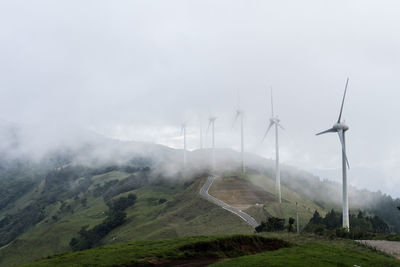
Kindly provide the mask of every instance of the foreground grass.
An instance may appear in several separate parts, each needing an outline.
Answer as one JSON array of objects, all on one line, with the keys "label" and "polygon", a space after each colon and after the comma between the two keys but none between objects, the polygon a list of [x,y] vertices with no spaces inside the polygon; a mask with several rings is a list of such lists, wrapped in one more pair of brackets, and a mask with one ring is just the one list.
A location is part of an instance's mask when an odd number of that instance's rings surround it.
[{"label": "foreground grass", "polygon": [[339,238],[333,239],[327,237],[304,233],[299,235],[285,232],[260,233],[260,235],[269,238],[276,238],[284,240],[296,245],[289,248],[285,248],[275,251],[261,253],[229,260],[213,265],[214,266],[352,266],[372,266],[381,267],[400,266],[400,261],[391,256],[372,248],[360,244],[352,240]]},{"label": "foreground grass", "polygon": [[384,267],[396,266],[400,266],[400,262],[392,257],[380,253],[374,252],[366,248],[359,250],[332,244],[324,243],[318,242],[320,243],[306,243],[289,248],[284,248],[279,250],[241,257],[214,264],[212,266],[265,266],[324,266],[367,266],[376,267],[380,266]]},{"label": "foreground grass", "polygon": [[[187,265],[200,259],[211,259],[208,263],[215,263],[211,266],[352,266],[383,266],[387,267],[400,266],[400,261],[390,256],[357,243],[351,240],[338,239],[332,240],[312,235],[301,235],[281,233],[272,234],[253,235],[213,236],[205,236],[146,241],[137,241],[101,247],[74,253],[70,252],[50,257],[24,266],[34,267],[43,266],[128,266],[147,264],[165,266],[165,264],[172,266],[176,263],[181,263],[183,259]],[[228,260],[217,261],[223,259]]]},{"label": "foreground grass", "polygon": [[106,266],[133,265],[141,263],[145,264],[150,262],[154,263],[161,262],[165,263],[165,260],[189,259],[208,258],[214,259],[223,258],[231,258],[264,251],[269,251],[290,246],[288,242],[282,240],[271,238],[267,238],[257,235],[235,235],[233,236],[222,236],[194,237],[148,241],[138,241],[121,244],[106,246],[78,252],[70,252],[50,257],[24,266]]}]

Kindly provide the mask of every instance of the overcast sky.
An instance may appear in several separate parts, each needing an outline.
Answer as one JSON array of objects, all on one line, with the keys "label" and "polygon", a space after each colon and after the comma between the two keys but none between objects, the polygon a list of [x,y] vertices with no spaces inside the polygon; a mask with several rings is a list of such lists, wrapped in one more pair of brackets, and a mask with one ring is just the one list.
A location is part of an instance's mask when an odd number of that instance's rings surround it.
[{"label": "overcast sky", "polygon": [[218,117],[216,124],[216,146],[239,148],[239,129],[231,127],[240,94],[240,107],[246,111],[246,149],[269,158],[274,156],[273,134],[264,143],[260,143],[270,115],[269,88],[274,87],[275,107],[286,130],[281,136],[281,158],[284,163],[307,169],[327,170],[341,168],[341,155],[338,137],[333,134],[316,137],[315,133],[330,128],[337,119],[346,78],[351,77],[343,115],[350,128],[347,134],[348,157],[352,168],[349,174],[350,184],[400,196],[400,142],[399,138],[400,90],[400,21],[398,1],[196,1],[36,1],[0,0],[0,119],[25,124],[45,124],[57,127],[84,127],[114,138],[160,143],[174,147],[181,146],[180,123],[188,120],[188,145],[191,150],[199,147],[199,117],[205,129],[210,113]]}]

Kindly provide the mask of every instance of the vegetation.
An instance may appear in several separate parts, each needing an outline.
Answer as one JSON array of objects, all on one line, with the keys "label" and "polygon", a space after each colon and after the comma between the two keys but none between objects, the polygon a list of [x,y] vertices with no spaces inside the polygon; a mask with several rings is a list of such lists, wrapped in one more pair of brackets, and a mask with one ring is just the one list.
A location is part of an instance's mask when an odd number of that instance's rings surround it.
[{"label": "vegetation", "polygon": [[113,200],[107,203],[109,209],[107,218],[102,221],[99,225],[97,225],[92,229],[86,230],[88,226],[84,226],[79,232],[79,238],[72,238],[69,244],[73,251],[77,251],[91,248],[98,244],[102,238],[106,236],[110,232],[117,227],[121,225],[125,222],[126,216],[125,209],[133,205],[136,199],[136,195],[130,194],[126,197],[122,197],[116,200]]},{"label": "vegetation", "polygon": [[[0,161],[0,229],[0,265],[11,265],[18,264],[57,253],[134,240],[167,238],[228,233],[253,233],[254,230],[238,217],[216,206],[199,196],[198,192],[206,176],[183,177],[180,173],[173,177],[166,177],[150,169],[149,160],[140,160],[123,165],[97,166],[71,164],[71,156],[67,153],[63,156],[57,155],[41,163],[15,162],[6,166]],[[276,204],[273,199],[273,181],[260,175],[260,181],[266,181],[265,187],[253,183],[254,172],[241,179],[232,175],[225,180],[243,191],[241,195],[235,195],[237,204],[241,204],[244,197],[255,196],[248,199],[248,203],[260,203],[247,209],[258,216],[258,221],[265,220],[264,225],[266,231],[268,222],[265,217],[283,218],[288,224],[282,228],[277,222],[270,224],[268,229],[293,231],[294,222],[289,218],[295,214],[295,202],[299,202],[299,215],[300,225],[306,225],[315,209],[321,210],[321,214],[325,216],[326,210],[320,207],[328,204],[301,194],[301,189],[297,192],[287,185],[282,184],[282,192],[285,197],[281,205]],[[136,196],[134,206],[125,205],[130,193]],[[323,234],[341,236],[342,232],[326,229]],[[382,209],[397,202],[388,198]],[[398,236],[385,234],[394,241]],[[373,212],[367,210],[369,217],[374,218]],[[213,190],[218,189],[218,183],[214,183]],[[283,171],[283,182],[288,176]],[[225,191],[227,197],[234,195]],[[300,179],[294,178],[293,185]],[[390,224],[391,229],[396,229],[394,225]],[[400,203],[394,206],[396,211]],[[252,195],[247,192],[257,192]],[[373,219],[368,223],[373,225]],[[371,238],[377,238],[376,233]]]},{"label": "vegetation", "polygon": [[358,215],[350,214],[349,218],[350,220],[350,231],[345,231],[342,227],[342,214],[337,212],[336,213],[333,209],[329,212],[328,212],[324,218],[321,217],[317,210],[304,229],[304,231],[310,232],[321,235],[323,234],[334,235],[345,238],[354,238],[352,239],[368,238],[372,237],[374,233],[389,233],[389,227],[382,219],[377,216],[364,216],[363,212],[359,211]]},{"label": "vegetation", "polygon": [[[341,186],[339,183],[327,180],[322,180],[318,177],[314,176],[309,173],[289,167],[282,170],[281,176],[282,188],[286,187],[300,195],[303,200],[308,199],[319,205],[321,209],[328,209],[341,207]],[[352,209],[361,209],[368,213],[376,215],[387,223],[391,231],[398,233],[400,233],[400,212],[396,212],[400,204],[400,198],[393,198],[390,196],[379,191],[377,192],[372,192],[365,190],[360,190],[350,186],[349,189],[349,201]]]},{"label": "vegetation", "polygon": [[268,221],[263,222],[258,226],[254,229],[258,232],[269,232],[280,231],[284,230],[285,227],[284,222],[285,224],[285,220],[280,218],[275,217],[271,217],[266,220]]},{"label": "vegetation", "polygon": [[[198,193],[204,180],[205,175],[195,177],[182,181],[154,175],[144,168],[137,168],[137,172],[133,174],[139,179],[148,174],[148,183],[139,188],[119,194],[106,201],[103,196],[110,188],[96,198],[93,193],[98,186],[102,187],[111,180],[115,184],[133,175],[116,169],[109,172],[95,175],[89,174],[91,183],[86,191],[44,206],[44,218],[36,224],[31,226],[5,246],[0,248],[0,266],[10,266],[28,262],[40,258],[71,250],[70,242],[73,237],[80,239],[79,232],[83,226],[89,226],[84,230],[89,231],[104,221],[109,215],[107,202],[134,194],[137,198],[133,207],[129,207],[125,210],[126,216],[125,222],[111,231],[97,242],[94,246],[138,240],[221,234],[251,234],[254,230],[240,218],[229,212],[221,209],[217,206],[202,198]],[[32,202],[37,200],[37,196],[48,194],[41,190],[43,184],[39,184],[25,197]],[[23,207],[26,202],[22,199],[14,204],[18,207]],[[65,191],[75,186],[75,182],[71,181]],[[30,221],[25,217],[23,221]]]},{"label": "vegetation", "polygon": [[149,241],[138,241],[107,246],[91,249],[73,253],[66,253],[50,257],[24,266],[124,266],[130,266],[136,264],[154,263],[157,262],[172,266],[175,261],[185,259],[189,262],[201,259],[210,259],[209,263],[215,262],[220,258],[230,258],[267,251],[271,251],[290,246],[290,243],[276,238],[266,238],[261,236],[251,235],[236,235],[232,236],[221,236],[195,237]]},{"label": "vegetation", "polygon": [[[128,266],[153,264],[154,265],[171,266],[179,264],[187,266],[198,263],[205,265],[215,263],[211,266],[356,266],[399,266],[399,261],[392,257],[350,240],[338,239],[331,240],[327,238],[313,235],[303,234],[302,235],[272,232],[259,235],[208,236],[148,241],[137,241],[96,248],[73,253],[66,253],[50,257],[25,265],[26,266]],[[221,263],[218,259],[224,259]]]},{"label": "vegetation", "polygon": [[338,245],[318,242],[319,243],[307,243],[270,252],[261,253],[253,255],[236,258],[214,264],[211,266],[265,266],[281,267],[292,266],[302,266],[306,267],[313,266],[330,266],[334,267],[339,266],[361,266],[365,267],[369,266],[373,267],[378,266],[383,266],[388,267],[393,266],[399,266],[399,261],[391,257],[374,252],[366,248],[349,248]]}]

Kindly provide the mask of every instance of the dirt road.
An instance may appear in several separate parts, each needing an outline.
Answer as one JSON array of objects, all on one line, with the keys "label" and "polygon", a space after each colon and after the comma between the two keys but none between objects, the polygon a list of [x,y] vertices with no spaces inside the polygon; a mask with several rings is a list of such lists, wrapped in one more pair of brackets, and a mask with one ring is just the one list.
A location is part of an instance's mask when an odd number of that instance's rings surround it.
[{"label": "dirt road", "polygon": [[383,251],[391,255],[392,255],[398,259],[400,259],[400,242],[396,241],[375,240],[374,240],[358,240],[357,242],[373,247],[374,247],[379,250]]}]

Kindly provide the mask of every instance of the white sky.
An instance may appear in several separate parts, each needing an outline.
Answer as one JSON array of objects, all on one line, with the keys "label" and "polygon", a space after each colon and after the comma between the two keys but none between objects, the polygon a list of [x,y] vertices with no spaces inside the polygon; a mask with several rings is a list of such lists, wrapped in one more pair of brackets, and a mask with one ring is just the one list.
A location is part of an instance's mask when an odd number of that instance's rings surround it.
[{"label": "white sky", "polygon": [[148,141],[179,147],[182,140],[179,136],[181,121],[188,120],[188,146],[192,149],[199,147],[198,118],[201,117],[205,128],[209,114],[218,115],[216,143],[218,147],[239,147],[239,129],[231,129],[239,91],[241,98],[241,106],[246,112],[246,150],[268,157],[273,157],[273,134],[263,144],[259,144],[271,113],[267,91],[271,85],[274,89],[276,109],[287,131],[281,137],[281,157],[283,162],[306,169],[337,169],[341,165],[339,141],[336,135],[314,136],[316,132],[330,128],[337,119],[346,78],[351,77],[343,116],[351,128],[347,133],[348,156],[352,169],[363,169],[363,176],[350,177],[350,183],[373,190],[378,190],[400,196],[400,141],[398,137],[400,106],[400,52],[400,4],[396,1],[134,1],[34,1],[0,0],[0,117],[5,120],[28,124],[50,124],[56,127],[85,127],[112,137],[127,140]]}]

